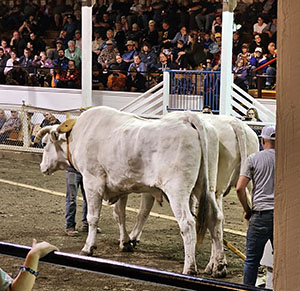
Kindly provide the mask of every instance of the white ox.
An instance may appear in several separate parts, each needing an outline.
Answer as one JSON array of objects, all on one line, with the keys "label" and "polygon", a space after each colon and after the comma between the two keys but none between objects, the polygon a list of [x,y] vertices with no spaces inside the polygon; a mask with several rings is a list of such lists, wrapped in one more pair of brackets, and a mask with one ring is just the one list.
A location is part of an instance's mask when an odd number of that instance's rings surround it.
[{"label": "white ox", "polygon": [[[215,277],[221,277],[226,275],[226,260],[223,248],[223,217],[219,215],[223,212],[222,198],[230,192],[231,188],[236,186],[237,180],[239,176],[241,166],[249,155],[259,150],[258,139],[253,130],[245,123],[231,116],[198,114],[199,119],[209,122],[215,129],[219,136],[219,154],[217,180],[216,191],[215,193],[219,212],[210,213],[211,224],[207,224],[210,232],[212,240],[212,247],[210,260],[204,271]],[[139,240],[143,227],[153,206],[154,200],[151,195],[143,195],[136,223],[132,231],[129,236],[134,246]],[[122,196],[115,206],[114,217],[125,215],[125,209],[127,200],[127,196]],[[211,149],[210,154],[214,154],[211,142],[207,145]],[[248,187],[251,188],[251,183]]]},{"label": "white ox", "polygon": [[[43,137],[44,149],[43,158],[40,166],[42,173],[49,174],[60,169],[65,169],[70,162],[82,175],[87,198],[89,231],[85,245],[82,250],[82,254],[91,255],[96,247],[96,231],[103,200],[113,203],[123,196],[133,192],[138,193],[146,192],[155,197],[166,196],[179,226],[184,246],[185,256],[183,274],[195,274],[197,270],[195,258],[195,251],[197,239],[202,239],[208,227],[212,229],[222,222],[223,217],[215,199],[218,152],[218,138],[214,128],[199,118],[195,113],[187,112],[179,114],[174,113],[158,120],[145,119],[132,114],[124,113],[105,107],[97,107],[84,112],[78,119],[70,132],[64,128],[68,123],[44,128],[37,134],[36,141]],[[116,215],[120,226],[120,241],[121,247],[130,240],[125,228],[125,215]],[[210,220],[209,213],[213,213],[218,219]],[[217,244],[222,244],[218,239],[218,235],[213,237]],[[212,233],[217,233],[217,228]]]}]

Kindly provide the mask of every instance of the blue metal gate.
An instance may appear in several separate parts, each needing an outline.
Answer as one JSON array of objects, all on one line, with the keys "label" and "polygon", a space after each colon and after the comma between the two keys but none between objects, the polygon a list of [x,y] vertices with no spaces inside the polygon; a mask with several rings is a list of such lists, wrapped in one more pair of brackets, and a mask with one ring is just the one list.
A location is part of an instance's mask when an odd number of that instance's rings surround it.
[{"label": "blue metal gate", "polygon": [[219,113],[220,80],[220,71],[203,71],[173,70],[169,70],[170,78],[170,96],[167,110],[184,110],[201,111],[204,105],[209,105],[214,113]]}]

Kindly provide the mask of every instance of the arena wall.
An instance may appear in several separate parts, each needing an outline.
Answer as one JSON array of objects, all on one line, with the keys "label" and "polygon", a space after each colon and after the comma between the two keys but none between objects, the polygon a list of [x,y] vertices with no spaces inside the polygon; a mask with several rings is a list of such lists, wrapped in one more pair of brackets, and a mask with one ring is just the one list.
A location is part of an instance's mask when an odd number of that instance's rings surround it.
[{"label": "arena wall", "polygon": [[275,198],[275,220],[274,271],[274,286],[276,291],[300,290],[300,271],[299,267],[300,257],[300,230],[299,226],[300,220],[300,197],[299,193],[300,177],[300,153],[299,149],[300,139],[300,98],[299,94],[300,90],[299,74],[300,60],[300,37],[300,24],[299,20],[300,4],[300,0],[278,0],[278,20],[277,45],[279,49],[278,57],[277,116],[276,167]]}]

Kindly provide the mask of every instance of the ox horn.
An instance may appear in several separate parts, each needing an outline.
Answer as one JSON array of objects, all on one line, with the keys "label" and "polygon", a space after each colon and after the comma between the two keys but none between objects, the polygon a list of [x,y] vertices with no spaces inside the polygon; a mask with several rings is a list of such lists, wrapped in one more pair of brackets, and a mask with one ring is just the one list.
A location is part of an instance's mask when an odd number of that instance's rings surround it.
[{"label": "ox horn", "polygon": [[34,140],[34,143],[37,143],[43,138],[44,134],[45,136],[48,132],[49,134],[52,128],[51,126],[47,126],[45,127],[40,130],[39,131],[36,136]]},{"label": "ox horn", "polygon": [[59,133],[66,133],[72,130],[72,129],[76,122],[76,119],[67,119],[67,120],[63,122],[63,123],[58,126],[57,131]]}]

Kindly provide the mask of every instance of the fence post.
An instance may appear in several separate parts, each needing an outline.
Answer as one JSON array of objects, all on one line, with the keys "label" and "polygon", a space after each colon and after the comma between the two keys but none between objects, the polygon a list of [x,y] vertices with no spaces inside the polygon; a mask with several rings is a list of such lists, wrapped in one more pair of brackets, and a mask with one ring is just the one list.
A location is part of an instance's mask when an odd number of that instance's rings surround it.
[{"label": "fence post", "polygon": [[169,104],[169,100],[170,84],[170,72],[168,71],[164,71],[163,74],[163,83],[164,81],[163,88],[163,115],[167,114],[168,112],[167,107],[168,109]]},{"label": "fence post", "polygon": [[30,113],[26,110],[24,110],[23,123],[23,147],[26,149],[28,149],[30,145],[29,141],[30,137],[29,134],[30,126],[30,122],[31,118]]}]

